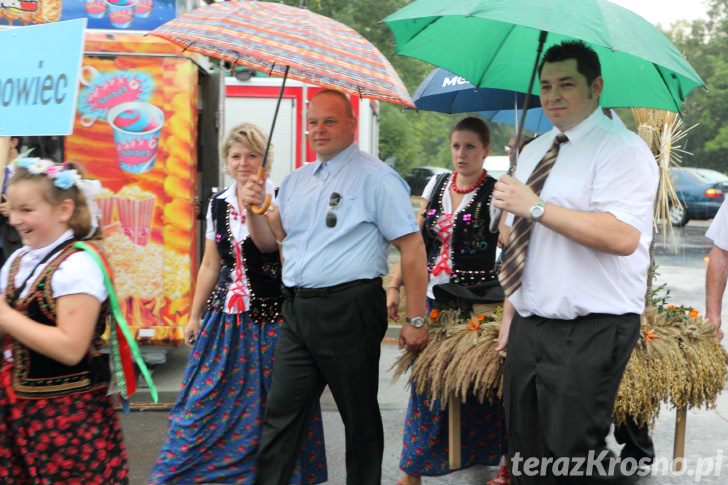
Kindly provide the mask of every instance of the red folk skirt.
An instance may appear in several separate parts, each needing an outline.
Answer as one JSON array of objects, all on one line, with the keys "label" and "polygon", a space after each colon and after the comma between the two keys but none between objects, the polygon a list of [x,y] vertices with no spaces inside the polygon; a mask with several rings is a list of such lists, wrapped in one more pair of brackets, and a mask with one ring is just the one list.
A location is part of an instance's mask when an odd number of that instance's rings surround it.
[{"label": "red folk skirt", "polygon": [[0,384],[0,482],[7,485],[44,484],[82,485],[97,484],[109,485],[128,484],[129,477],[126,451],[122,438],[121,427],[110,396],[106,395],[106,388],[65,396],[42,399],[22,399],[9,394],[7,386]]}]

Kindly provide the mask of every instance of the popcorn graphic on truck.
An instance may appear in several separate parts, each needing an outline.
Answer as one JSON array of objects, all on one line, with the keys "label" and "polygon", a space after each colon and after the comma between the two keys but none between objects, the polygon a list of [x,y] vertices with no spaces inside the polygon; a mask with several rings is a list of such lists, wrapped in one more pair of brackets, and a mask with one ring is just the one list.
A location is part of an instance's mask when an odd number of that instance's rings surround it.
[{"label": "popcorn graphic on truck", "polygon": [[[194,61],[181,55],[176,47],[163,40],[130,33],[87,32],[79,90],[77,111],[73,134],[63,139],[64,158],[81,162],[90,176],[101,181],[103,188],[96,201],[101,210],[107,253],[113,270],[121,308],[140,342],[157,345],[181,345],[182,329],[187,322],[199,255],[198,184],[198,102],[200,69]],[[216,135],[212,135],[211,148],[216,151]],[[216,164],[216,152],[210,161]]]}]

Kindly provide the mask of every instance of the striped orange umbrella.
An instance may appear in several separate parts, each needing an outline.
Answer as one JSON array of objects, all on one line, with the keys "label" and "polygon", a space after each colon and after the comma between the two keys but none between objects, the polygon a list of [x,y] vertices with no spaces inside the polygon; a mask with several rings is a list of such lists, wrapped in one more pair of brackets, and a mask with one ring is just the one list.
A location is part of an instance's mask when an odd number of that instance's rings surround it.
[{"label": "striped orange umbrella", "polygon": [[389,62],[376,47],[348,26],[305,9],[272,2],[238,0],[211,4],[191,11],[156,28],[150,34],[164,38],[188,50],[242,65],[277,76],[287,75],[293,79],[324,87],[333,88],[364,98],[371,98],[414,107],[412,100],[398,75]]}]

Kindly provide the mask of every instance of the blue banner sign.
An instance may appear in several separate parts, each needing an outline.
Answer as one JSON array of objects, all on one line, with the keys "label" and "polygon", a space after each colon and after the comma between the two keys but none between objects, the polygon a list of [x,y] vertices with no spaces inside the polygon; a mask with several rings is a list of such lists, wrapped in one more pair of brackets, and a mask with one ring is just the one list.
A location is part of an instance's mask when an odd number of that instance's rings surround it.
[{"label": "blue banner sign", "polygon": [[78,92],[78,79],[81,66],[86,18],[61,22],[0,30],[0,46],[2,46],[3,68],[0,72],[0,136],[25,136],[68,135],[72,133]]}]

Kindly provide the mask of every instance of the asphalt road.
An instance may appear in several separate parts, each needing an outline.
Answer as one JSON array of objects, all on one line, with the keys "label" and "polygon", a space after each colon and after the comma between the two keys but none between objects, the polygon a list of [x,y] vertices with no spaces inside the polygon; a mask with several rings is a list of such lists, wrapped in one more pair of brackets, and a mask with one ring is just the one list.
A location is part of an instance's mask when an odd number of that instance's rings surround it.
[{"label": "asphalt road", "polygon": [[[684,472],[677,474],[665,465],[672,458],[675,423],[675,410],[664,404],[652,433],[660,465],[651,476],[643,478],[639,483],[650,485],[679,485],[697,483],[716,485],[728,483],[728,393],[723,391],[714,410],[698,409],[688,411]],[[166,437],[167,411],[175,399],[188,353],[186,348],[166,349],[167,363],[154,367],[153,376],[160,391],[160,405],[153,406],[144,390],[136,393],[134,410],[128,415],[121,415],[125,438],[129,452],[132,485],[146,484],[156,456]],[[659,234],[655,252],[655,260],[658,266],[657,284],[665,284],[670,291],[670,303],[691,306],[704,313],[704,278],[705,258],[713,245],[704,236],[708,222],[691,222],[675,231],[675,244],[661,242]],[[385,446],[382,484],[395,484],[402,477],[398,465],[408,394],[404,379],[392,384],[389,369],[399,351],[391,338],[383,341],[380,368],[380,387],[379,398],[385,430]],[[345,484],[343,425],[330,395],[327,391],[322,398],[322,404],[329,476],[328,484]],[[477,467],[441,477],[423,479],[423,484],[485,484],[497,471],[497,467]],[[724,319],[728,320],[728,297],[724,301]],[[615,451],[618,446],[611,438],[608,443]],[[391,328],[389,336],[396,336],[397,328]]]}]

